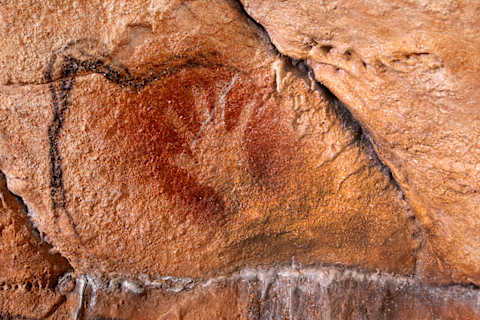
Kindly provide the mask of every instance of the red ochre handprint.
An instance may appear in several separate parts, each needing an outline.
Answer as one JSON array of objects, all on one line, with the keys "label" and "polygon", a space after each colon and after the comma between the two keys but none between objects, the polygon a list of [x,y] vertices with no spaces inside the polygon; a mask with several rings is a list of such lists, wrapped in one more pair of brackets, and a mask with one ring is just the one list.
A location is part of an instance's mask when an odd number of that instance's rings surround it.
[{"label": "red ochre handprint", "polygon": [[[243,107],[252,96],[252,84],[248,81],[236,81],[239,76],[239,72],[230,67],[211,62],[208,57],[176,57],[140,75],[132,75],[128,69],[113,63],[110,58],[94,40],[74,41],[53,54],[47,68],[45,76],[50,85],[52,99],[53,119],[48,131],[50,146],[51,174],[51,198],[55,215],[64,214],[70,221],[74,233],[78,235],[75,222],[68,209],[64,184],[62,156],[59,146],[59,141],[68,113],[71,92],[74,87],[76,76],[87,73],[101,74],[105,79],[118,85],[128,91],[125,99],[117,102],[121,111],[120,119],[113,124],[114,130],[122,133],[123,138],[116,141],[108,141],[120,147],[123,160],[131,167],[129,179],[134,183],[141,185],[148,181],[158,194],[165,195],[175,202],[179,200],[195,220],[200,223],[208,222],[215,218],[217,223],[224,218],[226,209],[224,200],[212,187],[199,183],[189,171],[175,164],[173,160],[180,155],[186,155],[193,158],[193,151],[205,128],[216,115],[216,108],[223,107],[223,119],[226,131],[233,130],[237,124]],[[204,99],[209,116],[205,119],[200,120],[199,109],[196,104],[200,97]]]},{"label": "red ochre handprint", "polygon": [[234,72],[219,68],[198,67],[193,69],[185,69],[150,84],[140,92],[130,94],[120,101],[121,107],[121,114],[115,124],[115,131],[125,133],[125,141],[114,142],[120,145],[127,160],[134,169],[132,179],[139,184],[147,184],[154,189],[149,191],[161,195],[166,195],[173,200],[180,200],[197,222],[204,222],[223,218],[225,213],[225,204],[222,198],[213,188],[200,183],[187,169],[175,164],[175,158],[185,155],[194,163],[197,145],[206,133],[206,127],[223,113],[218,109],[222,107],[229,131],[237,124],[240,113],[237,109],[237,104],[227,103],[240,86],[235,86],[236,76]]}]

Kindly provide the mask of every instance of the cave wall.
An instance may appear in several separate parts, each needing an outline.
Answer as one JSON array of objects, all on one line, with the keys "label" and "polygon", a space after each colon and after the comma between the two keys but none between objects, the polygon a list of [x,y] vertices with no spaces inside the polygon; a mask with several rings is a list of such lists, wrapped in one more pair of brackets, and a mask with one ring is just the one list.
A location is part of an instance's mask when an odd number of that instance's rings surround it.
[{"label": "cave wall", "polygon": [[480,151],[477,140],[480,44],[477,38],[479,5],[458,1],[321,1],[174,1],[60,1],[1,3],[0,90],[0,262],[0,319],[155,319],[362,319],[472,319],[479,317],[478,300],[480,241],[476,232],[480,205],[478,183]]}]

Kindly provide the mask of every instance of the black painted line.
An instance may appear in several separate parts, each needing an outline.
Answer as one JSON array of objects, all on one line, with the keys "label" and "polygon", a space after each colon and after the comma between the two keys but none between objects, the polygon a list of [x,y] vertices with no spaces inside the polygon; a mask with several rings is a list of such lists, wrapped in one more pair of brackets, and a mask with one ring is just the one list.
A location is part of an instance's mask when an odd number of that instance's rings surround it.
[{"label": "black painted line", "polygon": [[[138,92],[151,83],[184,70],[204,67],[213,69],[222,67],[240,73],[244,73],[228,65],[208,62],[208,55],[216,56],[216,53],[209,53],[205,56],[199,54],[197,58],[178,56],[172,56],[157,67],[164,68],[159,71],[153,72],[146,72],[137,76],[133,76],[128,68],[121,65],[108,64],[105,60],[111,59],[108,53],[98,57],[82,48],[84,44],[97,46],[101,44],[93,40],[82,39],[72,41],[58,51],[53,53],[47,65],[45,73],[45,80],[49,83],[52,103],[53,119],[48,129],[49,153],[51,167],[50,190],[50,196],[55,219],[60,216],[59,211],[63,212],[68,219],[76,236],[82,242],[77,230],[77,226],[66,205],[66,195],[63,178],[62,157],[59,147],[59,140],[66,118],[71,92],[74,87],[76,77],[81,74],[88,73],[100,74],[109,81],[122,87],[131,89]],[[53,79],[54,75],[54,65],[60,61],[61,66],[59,83]],[[84,59],[63,53],[72,49],[76,49]],[[181,63],[172,67],[168,67],[168,61],[180,61]]]}]

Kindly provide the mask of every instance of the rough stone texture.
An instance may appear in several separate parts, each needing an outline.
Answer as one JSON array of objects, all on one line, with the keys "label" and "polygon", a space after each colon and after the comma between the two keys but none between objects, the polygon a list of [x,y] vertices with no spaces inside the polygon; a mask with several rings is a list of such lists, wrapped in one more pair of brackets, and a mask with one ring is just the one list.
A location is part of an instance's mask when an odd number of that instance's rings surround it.
[{"label": "rough stone texture", "polygon": [[8,314],[20,314],[26,317],[43,317],[55,312],[56,306],[64,301],[65,297],[57,293],[52,289],[56,286],[59,275],[70,270],[68,262],[60,256],[51,252],[51,248],[36,234],[27,217],[26,209],[20,201],[7,190],[4,175],[0,173],[0,319],[8,318]]},{"label": "rough stone texture", "polygon": [[0,290],[5,290],[25,286],[31,288],[36,288],[51,287],[56,285],[57,277],[70,269],[67,261],[57,254],[51,253],[48,245],[40,239],[40,235],[36,234],[27,217],[27,212],[20,201],[7,190],[5,178],[0,172],[0,275]]},{"label": "rough stone texture", "polygon": [[[479,282],[478,189],[478,89],[479,46],[475,32],[477,7],[459,2],[411,2],[309,1],[243,1],[249,14],[264,26],[279,50],[293,59],[278,54],[262,28],[249,19],[238,1],[109,1],[61,2],[52,0],[39,3],[17,1],[0,5],[0,194],[0,319],[401,319],[479,319],[478,287],[428,285],[424,282]],[[313,79],[314,75],[345,103],[363,127],[357,124],[341,102]],[[378,162],[374,149],[392,170],[409,203],[404,198],[388,169]],[[321,262],[337,266],[298,267]],[[420,230],[410,204],[422,225]]]},{"label": "rough stone texture", "polygon": [[[440,287],[430,287],[411,278],[397,277],[381,273],[367,273],[352,269],[328,266],[301,268],[293,266],[260,270],[248,269],[229,277],[221,277],[197,282],[190,279],[161,278],[155,279],[144,276],[140,278],[126,277],[96,278],[89,276],[80,276],[76,281],[76,289],[65,293],[55,306],[55,312],[51,312],[51,319],[246,319],[250,320],[271,319],[356,319],[403,319],[407,320],[450,319],[478,319],[480,315],[479,303],[480,295],[478,289],[466,288],[458,286]],[[13,319],[13,315],[4,314],[0,318]],[[23,319],[27,317],[17,315],[17,319]],[[76,279],[71,278],[71,286]]]},{"label": "rough stone texture", "polygon": [[[1,71],[9,79],[1,89],[1,168],[8,178],[10,190],[21,196],[31,209],[32,220],[79,273],[140,273],[203,277],[232,272],[241,267],[296,261],[304,263],[321,262],[339,263],[411,275],[415,266],[415,251],[419,244],[413,220],[407,206],[386,170],[379,165],[359,129],[342,111],[342,105],[311,81],[305,64],[294,65],[274,52],[260,28],[251,22],[235,2],[172,1],[154,8],[141,1],[130,2],[113,1],[97,7],[94,1],[76,8],[68,6],[45,13],[55,2],[36,7],[17,4],[3,7],[10,25],[3,38],[22,42],[27,49]],[[4,60],[11,48],[6,43],[1,49]],[[27,13],[37,22],[24,25]],[[51,29],[53,17],[60,21],[55,29]]]},{"label": "rough stone texture", "polygon": [[17,319],[18,320],[49,319],[72,319],[73,312],[70,311],[75,309],[76,303],[73,299],[67,302],[67,297],[50,289],[42,288],[28,288],[20,286],[14,289],[0,289],[0,319],[5,320]]},{"label": "rough stone texture", "polygon": [[425,279],[441,281],[455,281],[480,283],[480,220],[478,216],[480,205],[480,147],[479,142],[480,114],[480,42],[478,38],[480,3],[465,1],[303,1],[290,0],[282,1],[242,0],[248,13],[265,27],[279,51],[297,59],[306,59],[315,71],[315,77],[329,88],[348,108],[370,134],[380,158],[390,168],[405,194],[425,233],[429,249],[439,259],[432,264],[426,263]]}]

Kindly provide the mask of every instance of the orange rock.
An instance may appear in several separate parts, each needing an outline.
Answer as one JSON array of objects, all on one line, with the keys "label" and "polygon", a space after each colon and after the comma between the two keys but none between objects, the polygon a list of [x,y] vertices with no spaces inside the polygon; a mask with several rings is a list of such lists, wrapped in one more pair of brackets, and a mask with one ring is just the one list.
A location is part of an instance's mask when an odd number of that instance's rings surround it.
[{"label": "orange rock", "polygon": [[278,2],[255,0],[242,0],[248,13],[265,27],[279,51],[296,59],[306,59],[315,71],[315,77],[345,103],[354,116],[369,133],[381,160],[390,168],[408,200],[425,233],[428,244],[424,247],[437,258],[427,256],[425,271],[417,270],[427,279],[480,284],[480,241],[478,212],[480,207],[479,183],[480,179],[480,151],[478,143],[480,89],[480,42],[477,34],[480,24],[478,17],[479,5],[464,1],[406,1],[402,2],[380,1],[373,6],[362,1],[331,1],[327,3],[315,1],[286,1]]},{"label": "orange rock", "polygon": [[10,319],[9,316],[16,315],[21,315],[25,317],[38,317],[47,316],[56,312],[59,305],[65,301],[65,297],[57,293],[53,290],[57,283],[57,279],[61,274],[70,270],[68,262],[60,256],[51,252],[51,248],[36,234],[27,217],[27,211],[17,198],[7,190],[4,176],[0,173],[0,319]]},{"label": "orange rock", "polygon": [[[24,19],[12,17],[11,38],[24,39],[29,51],[13,60],[19,68],[4,69],[30,85],[9,84],[1,88],[1,167],[8,179],[10,189],[21,196],[35,213],[32,220],[79,273],[164,274],[205,278],[218,274],[227,274],[245,266],[290,263],[293,259],[302,263],[331,262],[406,274],[414,272],[417,241],[414,236],[416,229],[407,205],[385,169],[379,164],[357,126],[341,114],[338,102],[310,79],[305,64],[294,65],[274,52],[259,28],[251,22],[233,1],[219,1],[205,6],[197,1],[175,2],[151,10],[142,2],[116,2],[106,12],[90,3],[50,13],[74,25],[66,29],[61,23],[54,30],[49,17],[40,14],[37,41],[27,41],[26,33],[17,29]],[[115,25],[91,23],[91,16],[105,16]],[[45,9],[18,5],[10,9],[40,13]],[[37,54],[44,63],[42,72],[33,71]],[[93,34],[95,39],[77,40]],[[32,72],[21,71],[23,65]]]},{"label": "orange rock", "polygon": [[455,286],[430,287],[411,278],[399,277],[381,273],[367,273],[357,270],[334,267],[319,266],[306,268],[292,267],[259,270],[249,269],[229,277],[220,277],[201,282],[184,279],[152,279],[143,277],[143,280],[122,277],[114,278],[104,278],[80,277],[77,281],[77,290],[66,295],[62,304],[53,315],[53,319],[71,318],[76,319],[235,319],[357,319],[367,318],[380,319],[478,319],[480,312],[478,306],[478,289]]},{"label": "orange rock", "polygon": [[0,285],[4,290],[8,289],[21,287],[32,288],[50,288],[56,285],[58,276],[69,270],[68,262],[59,255],[51,252],[51,248],[42,240],[31,225],[27,217],[26,208],[7,190],[4,176],[0,174],[0,255],[1,259],[0,268]]},{"label": "orange rock", "polygon": [[[476,137],[478,90],[478,52],[476,6],[459,3],[381,2],[373,8],[357,1],[305,2],[243,0],[246,10],[267,29],[275,47],[295,60],[277,54],[263,30],[248,18],[239,3],[230,0],[218,1],[173,0],[161,2],[110,0],[61,3],[49,0],[38,4],[7,3],[0,6],[0,66],[0,169],[6,176],[0,176],[0,319],[81,318],[108,319],[195,318],[374,318],[423,319],[429,317],[478,318],[478,289],[458,286],[432,287],[419,281],[479,283],[477,217],[479,203]],[[339,100],[313,80],[313,75],[344,101],[363,127],[357,124]],[[374,149],[391,170],[407,198],[408,204],[388,169],[377,160]],[[424,228],[420,231],[410,205]],[[74,273],[58,278],[72,267]],[[10,191],[20,196],[27,210]]]}]

